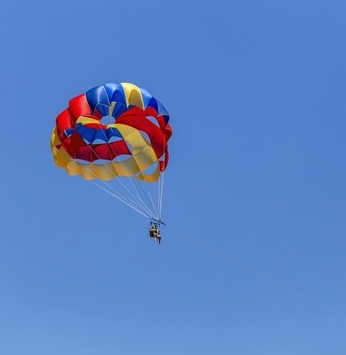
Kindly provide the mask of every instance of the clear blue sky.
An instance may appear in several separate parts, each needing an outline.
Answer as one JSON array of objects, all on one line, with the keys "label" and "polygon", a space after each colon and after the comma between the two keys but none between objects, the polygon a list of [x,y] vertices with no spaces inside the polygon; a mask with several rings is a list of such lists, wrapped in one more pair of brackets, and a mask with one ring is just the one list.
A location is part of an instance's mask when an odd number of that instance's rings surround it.
[{"label": "clear blue sky", "polygon": [[[1,150],[2,168],[0,190],[1,229],[0,260],[0,353],[6,355],[186,355],[293,355],[344,355],[346,351],[346,321],[232,262],[231,257],[346,317],[346,169],[345,165],[346,97],[346,5],[345,1],[273,0],[158,1],[2,0],[0,7],[0,54]],[[97,85],[113,81],[132,82],[151,91],[169,110],[174,133],[170,145],[171,159],[165,178],[163,218],[171,227],[162,229],[163,245],[156,244],[147,236],[148,220],[80,178],[70,176],[54,165],[48,144],[56,115],[65,108],[69,99]],[[225,254],[227,259],[187,237],[183,233]]]}]

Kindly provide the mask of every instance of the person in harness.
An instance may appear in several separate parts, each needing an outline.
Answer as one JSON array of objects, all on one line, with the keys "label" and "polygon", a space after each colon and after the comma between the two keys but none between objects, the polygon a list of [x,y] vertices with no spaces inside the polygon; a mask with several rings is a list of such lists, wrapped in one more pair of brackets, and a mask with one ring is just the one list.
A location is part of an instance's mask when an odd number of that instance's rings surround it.
[{"label": "person in harness", "polygon": [[152,223],[151,224],[149,230],[149,234],[151,238],[154,238],[160,245],[161,243],[161,239],[160,232],[158,224]]}]

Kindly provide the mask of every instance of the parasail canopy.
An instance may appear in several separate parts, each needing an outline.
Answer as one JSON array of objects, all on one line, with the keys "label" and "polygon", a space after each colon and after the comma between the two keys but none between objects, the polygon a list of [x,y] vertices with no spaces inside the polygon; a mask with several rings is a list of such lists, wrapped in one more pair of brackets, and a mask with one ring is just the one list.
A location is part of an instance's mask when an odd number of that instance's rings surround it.
[{"label": "parasail canopy", "polygon": [[[167,110],[155,97],[146,90],[130,83],[108,83],[93,88],[86,92],[71,99],[67,108],[57,116],[56,123],[51,136],[51,150],[56,164],[66,170],[69,175],[80,175],[87,180],[99,179],[104,182],[114,179],[130,179],[133,187],[133,181],[153,182],[160,181],[169,161],[168,142],[172,133]],[[159,213],[154,207],[151,212],[146,213],[150,218],[161,219]],[[134,195],[139,195],[143,189],[137,186],[135,193],[130,193],[132,197],[124,203],[133,203]],[[162,181],[158,188],[162,190]],[[122,195],[119,199],[126,200]],[[162,193],[158,198],[162,200]],[[143,196],[138,199],[143,201]],[[158,210],[162,209],[158,205]],[[143,204],[137,201],[135,207],[138,203]]]}]

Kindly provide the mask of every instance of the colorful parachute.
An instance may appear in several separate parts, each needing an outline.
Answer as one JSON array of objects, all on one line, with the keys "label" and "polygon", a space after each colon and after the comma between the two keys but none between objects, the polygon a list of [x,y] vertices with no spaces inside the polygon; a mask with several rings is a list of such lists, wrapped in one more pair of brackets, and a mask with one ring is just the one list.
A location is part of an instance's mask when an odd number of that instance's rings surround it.
[{"label": "colorful parachute", "polygon": [[[108,83],[93,88],[69,101],[69,107],[60,113],[56,119],[56,124],[51,137],[51,150],[56,164],[65,169],[71,175],[80,175],[85,179],[90,180],[99,178],[103,181],[125,177],[136,181],[154,182],[159,180],[168,163],[168,141],[172,134],[172,130],[169,123],[169,114],[161,103],[147,91],[130,83]],[[151,217],[159,218],[157,212],[147,213]],[[130,197],[131,201],[135,197]]]}]

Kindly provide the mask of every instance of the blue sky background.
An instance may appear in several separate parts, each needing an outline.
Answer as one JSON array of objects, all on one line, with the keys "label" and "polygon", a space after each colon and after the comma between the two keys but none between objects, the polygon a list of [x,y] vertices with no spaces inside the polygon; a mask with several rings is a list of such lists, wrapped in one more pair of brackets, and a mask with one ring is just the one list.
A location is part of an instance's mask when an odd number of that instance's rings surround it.
[{"label": "blue sky background", "polygon": [[[0,263],[0,353],[6,355],[111,355],[212,354],[267,355],[346,354],[346,271],[346,172],[345,163],[346,69],[346,3],[342,1],[265,0],[261,1],[203,0],[149,1],[3,0],[0,6],[0,54],[1,149],[2,169],[0,189],[1,232]],[[171,161],[165,176],[163,218],[170,227],[162,229],[163,245],[156,244],[147,236],[148,220],[80,178],[70,176],[54,165],[48,144],[57,114],[66,108],[69,99],[97,85],[113,81],[132,82],[151,91],[170,111],[174,134],[170,142]],[[232,262],[231,257],[336,312],[338,316],[278,286]],[[226,259],[209,248],[227,254]],[[203,247],[192,238],[210,247]]]}]

